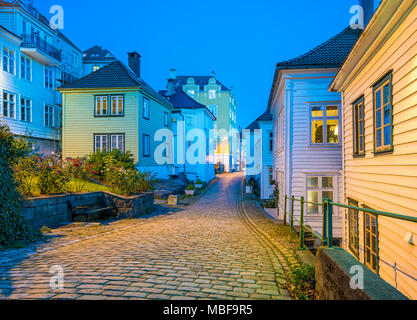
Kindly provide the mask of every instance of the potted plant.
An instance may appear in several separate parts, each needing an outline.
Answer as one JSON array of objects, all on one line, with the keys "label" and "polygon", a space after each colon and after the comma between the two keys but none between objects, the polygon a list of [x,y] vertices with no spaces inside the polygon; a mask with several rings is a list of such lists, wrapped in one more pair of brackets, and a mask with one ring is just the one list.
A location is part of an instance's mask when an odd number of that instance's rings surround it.
[{"label": "potted plant", "polygon": [[185,191],[186,195],[194,195],[195,191],[195,186],[192,184],[191,184],[187,186]]},{"label": "potted plant", "polygon": [[196,182],[195,186],[197,189],[201,189],[203,185],[201,180],[199,178]]}]

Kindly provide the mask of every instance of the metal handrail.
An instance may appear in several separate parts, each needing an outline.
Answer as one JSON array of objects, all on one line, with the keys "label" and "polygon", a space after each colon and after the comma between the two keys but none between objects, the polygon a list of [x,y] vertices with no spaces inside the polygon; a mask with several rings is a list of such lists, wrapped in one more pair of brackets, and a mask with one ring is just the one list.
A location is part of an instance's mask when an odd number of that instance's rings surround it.
[{"label": "metal handrail", "polygon": [[[305,229],[311,232],[315,236],[321,240],[323,246],[333,247],[333,206],[355,210],[395,219],[417,223],[417,217],[415,217],[393,213],[364,208],[333,202],[327,198],[323,200],[323,203],[305,201],[303,196],[299,200],[293,196],[289,197],[285,194],[284,215],[284,225],[286,225],[286,218],[287,200],[291,198],[290,227],[292,233],[294,230],[294,220],[300,223],[300,249],[304,249],[304,231]],[[304,224],[304,204],[307,203],[323,206],[323,235],[321,236],[315,232],[309,227]],[[296,201],[301,202],[300,215],[300,220],[294,219],[294,202]]]}]

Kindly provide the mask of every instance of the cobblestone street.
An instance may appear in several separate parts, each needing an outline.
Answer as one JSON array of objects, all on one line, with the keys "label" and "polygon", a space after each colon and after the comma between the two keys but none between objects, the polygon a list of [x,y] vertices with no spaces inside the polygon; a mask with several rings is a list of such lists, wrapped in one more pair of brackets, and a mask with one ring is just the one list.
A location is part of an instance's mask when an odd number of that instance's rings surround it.
[{"label": "cobblestone street", "polygon": [[[275,225],[272,220],[262,215],[252,202],[241,201],[241,174],[228,174],[220,176],[218,181],[195,203],[173,214],[127,229],[105,234],[46,252],[29,256],[23,259],[7,262],[0,266],[0,298],[5,299],[238,299],[288,299],[286,291],[281,288],[282,272],[297,263],[291,251],[273,235]],[[62,266],[64,271],[64,289],[54,290],[50,289],[50,268],[56,265]]]}]

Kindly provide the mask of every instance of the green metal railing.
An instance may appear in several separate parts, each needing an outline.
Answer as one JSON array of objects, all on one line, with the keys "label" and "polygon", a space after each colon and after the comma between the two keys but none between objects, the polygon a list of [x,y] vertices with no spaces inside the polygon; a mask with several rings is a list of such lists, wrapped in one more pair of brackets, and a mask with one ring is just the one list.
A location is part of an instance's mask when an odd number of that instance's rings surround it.
[{"label": "green metal railing", "polygon": [[[302,196],[299,200],[293,196],[289,197],[286,194],[285,198],[283,218],[284,220],[284,225],[286,225],[287,215],[287,203],[289,199],[291,200],[290,225],[291,232],[294,232],[294,220],[300,224],[300,249],[305,249],[304,240],[305,230],[309,231],[317,238],[321,240],[322,246],[333,247],[333,208],[337,207],[356,210],[356,211],[370,213],[375,215],[417,223],[417,217],[403,215],[359,207],[332,202],[330,199],[324,199],[322,203],[307,201],[306,202]],[[312,204],[320,206],[323,208],[323,221],[322,236],[304,224],[305,218],[304,210],[305,204]],[[294,218],[294,201],[300,202],[300,220]]]}]

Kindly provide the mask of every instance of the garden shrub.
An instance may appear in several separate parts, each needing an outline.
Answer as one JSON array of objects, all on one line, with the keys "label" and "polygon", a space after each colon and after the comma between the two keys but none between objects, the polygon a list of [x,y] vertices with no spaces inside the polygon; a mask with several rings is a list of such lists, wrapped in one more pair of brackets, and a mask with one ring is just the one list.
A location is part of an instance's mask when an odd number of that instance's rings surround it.
[{"label": "garden shrub", "polygon": [[23,197],[17,188],[17,184],[13,169],[18,159],[29,155],[31,151],[28,144],[23,143],[14,137],[7,126],[0,124],[0,246],[4,247],[21,245],[25,243],[37,241],[41,236],[39,232],[34,231],[24,218],[22,212],[22,205]]},{"label": "garden shrub", "polygon": [[107,168],[112,167],[118,167],[127,170],[131,170],[135,169],[134,157],[130,151],[124,152],[118,150],[114,150],[111,152],[96,152],[90,155],[89,156],[87,162],[88,164],[93,166],[97,176],[101,179],[103,179],[106,173]]},{"label": "garden shrub", "polygon": [[153,190],[154,186],[157,181],[156,176],[150,172],[141,172],[135,169],[127,169],[116,167],[107,167],[105,175],[105,180],[107,184],[109,184],[113,192],[118,194],[127,195],[132,195],[149,191]]},{"label": "garden shrub", "polygon": [[286,273],[285,276],[284,288],[288,289],[290,296],[296,300],[318,300],[318,294],[314,288],[314,267],[309,265],[303,265],[291,271]]},{"label": "garden shrub", "polygon": [[23,196],[28,197],[34,196],[36,193],[38,174],[39,162],[40,158],[35,155],[30,155],[26,157],[19,157],[14,168],[17,185],[18,190]]},{"label": "garden shrub", "polygon": [[36,181],[36,185],[39,191],[43,195],[49,195],[60,194],[64,193],[68,190],[68,186],[69,178],[68,173],[64,169],[60,161],[55,163],[51,159],[46,159],[38,162],[38,172]]},{"label": "garden shrub", "polygon": [[88,164],[85,160],[78,158],[74,159],[70,159],[64,162],[64,167],[65,171],[70,178],[72,182],[73,189],[71,191],[78,193],[82,192],[86,184],[86,182],[96,174],[95,168],[90,164]]}]

